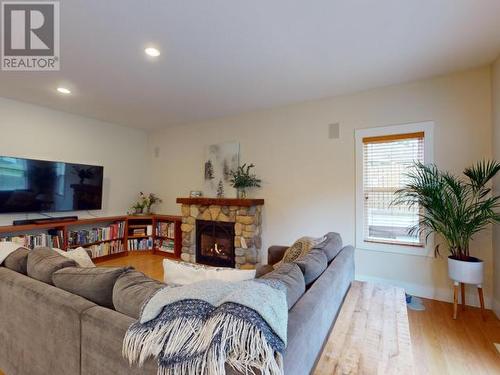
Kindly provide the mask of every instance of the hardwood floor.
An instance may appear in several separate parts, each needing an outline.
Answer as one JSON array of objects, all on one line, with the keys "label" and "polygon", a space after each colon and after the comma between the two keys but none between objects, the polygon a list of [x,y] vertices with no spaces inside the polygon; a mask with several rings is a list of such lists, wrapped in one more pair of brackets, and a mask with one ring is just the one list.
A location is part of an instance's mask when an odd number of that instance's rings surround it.
[{"label": "hardwood floor", "polygon": [[160,255],[149,254],[145,255],[139,254],[135,254],[124,257],[122,257],[96,263],[99,266],[121,266],[128,265],[133,266],[136,270],[141,272],[156,280],[163,281],[163,267],[162,262],[165,257]]},{"label": "hardwood floor", "polygon": [[480,309],[469,307],[464,311],[460,310],[456,320],[452,320],[453,305],[449,303],[423,299],[426,308],[425,312],[408,311],[415,363],[418,375],[437,374],[448,374],[452,375],[471,374],[475,375],[490,374],[500,374],[500,355],[493,344],[500,343],[500,322],[491,310],[486,311],[486,321],[482,320]]},{"label": "hardwood floor", "polygon": [[[416,375],[466,375],[500,374],[500,355],[496,350],[494,343],[500,343],[500,322],[489,309],[486,313],[486,321],[482,320],[480,310],[476,308],[467,307],[466,311],[460,310],[456,321],[452,319],[453,308],[452,304],[432,300],[423,300],[426,310],[422,312],[408,311]],[[156,255],[133,255],[98,263],[104,266],[115,266],[130,265],[153,278],[163,281],[162,256]],[[4,375],[0,370],[0,375]]]}]

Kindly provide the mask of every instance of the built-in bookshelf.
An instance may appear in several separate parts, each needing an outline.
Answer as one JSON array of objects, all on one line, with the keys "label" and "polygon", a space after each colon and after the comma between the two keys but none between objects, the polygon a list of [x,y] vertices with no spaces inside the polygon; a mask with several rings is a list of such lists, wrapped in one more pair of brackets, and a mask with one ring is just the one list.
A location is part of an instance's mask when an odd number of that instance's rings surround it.
[{"label": "built-in bookshelf", "polygon": [[[105,222],[82,224],[77,223],[67,226],[67,250],[69,251],[81,247],[91,251],[93,258],[105,257],[119,254],[126,251],[126,247],[124,243],[125,235],[125,231],[127,220],[124,219]],[[101,218],[104,220],[107,218]]]},{"label": "built-in bookshelf", "polygon": [[153,223],[154,219],[153,216],[131,216],[128,222],[128,237],[127,246],[130,251],[150,251],[154,250],[153,243]]},{"label": "built-in bookshelf", "polygon": [[181,217],[165,215],[151,215],[149,216],[119,216],[84,219],[74,221],[56,222],[15,226],[0,226],[0,241],[13,241],[30,249],[41,246],[54,247],[69,251],[73,250],[79,247],[83,247],[91,251],[94,260],[103,260],[113,257],[144,252],[149,252],[179,259],[181,251]]},{"label": "built-in bookshelf", "polygon": [[152,251],[170,257],[179,258],[181,253],[181,218],[177,216],[159,215],[153,215],[149,216],[129,216],[127,230],[127,244],[129,251]]},{"label": "built-in bookshelf", "polygon": [[156,251],[161,252],[174,257],[180,257],[182,242],[181,222],[169,220],[169,217],[158,216],[155,220],[153,231],[155,242],[154,244]]}]

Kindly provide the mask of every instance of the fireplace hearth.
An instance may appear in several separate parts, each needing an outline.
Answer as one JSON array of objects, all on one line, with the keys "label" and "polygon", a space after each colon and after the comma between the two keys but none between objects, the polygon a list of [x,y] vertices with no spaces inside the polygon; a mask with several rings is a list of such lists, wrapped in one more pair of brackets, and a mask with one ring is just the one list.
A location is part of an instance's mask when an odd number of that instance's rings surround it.
[{"label": "fireplace hearth", "polygon": [[235,259],[234,238],[235,236],[234,223],[206,220],[196,220],[196,258],[198,263],[214,266],[231,267],[235,268]]}]

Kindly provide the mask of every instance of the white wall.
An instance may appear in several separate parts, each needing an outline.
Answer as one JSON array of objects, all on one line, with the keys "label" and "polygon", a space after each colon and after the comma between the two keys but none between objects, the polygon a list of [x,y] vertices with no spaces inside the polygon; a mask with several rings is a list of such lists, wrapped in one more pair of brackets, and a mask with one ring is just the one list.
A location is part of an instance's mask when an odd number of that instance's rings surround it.
[{"label": "white wall", "polygon": [[[500,56],[492,66],[492,89],[493,123],[493,155],[496,160],[500,161]],[[496,225],[493,230],[494,270],[494,298],[493,307],[496,314],[500,319],[500,226]],[[498,176],[494,182],[494,190],[495,194],[500,194],[500,176]]]},{"label": "white wall", "polygon": [[[0,155],[71,162],[104,166],[103,210],[91,212],[95,215],[105,215],[124,214],[135,199],[138,192],[149,188],[150,176],[148,162],[147,136],[146,132],[94,120],[12,100],[0,98]],[[34,214],[5,215],[0,215],[0,225],[11,224],[14,219],[34,218],[40,215]],[[79,217],[89,217],[88,212],[78,212]],[[70,215],[74,213],[58,213],[53,216]]]},{"label": "white wall", "polygon": [[[490,67],[485,67],[466,72],[424,81],[368,91],[353,95],[299,104],[282,108],[171,128],[150,135],[150,152],[159,146],[159,157],[153,157],[153,188],[164,200],[164,212],[179,213],[180,209],[174,199],[179,196],[187,196],[190,190],[202,189],[202,164],[205,147],[210,144],[235,140],[241,143],[241,161],[256,163],[256,171],[264,180],[263,187],[254,194],[265,199],[263,247],[273,244],[289,244],[302,235],[321,235],[328,231],[339,231],[347,244],[355,241],[355,186],[354,129],[431,120],[435,122],[435,159],[440,167],[457,173],[478,159],[491,157],[491,94]],[[449,300],[452,294],[450,283],[447,278],[445,259],[439,259],[357,250],[356,263],[358,278],[384,279],[407,287],[410,292],[426,297]],[[486,261],[486,274],[485,293],[490,304],[492,292],[492,244],[491,233],[484,233],[473,245],[473,253]],[[340,139],[328,139],[328,123],[340,122]],[[471,290],[470,302],[477,302],[476,292]]]}]

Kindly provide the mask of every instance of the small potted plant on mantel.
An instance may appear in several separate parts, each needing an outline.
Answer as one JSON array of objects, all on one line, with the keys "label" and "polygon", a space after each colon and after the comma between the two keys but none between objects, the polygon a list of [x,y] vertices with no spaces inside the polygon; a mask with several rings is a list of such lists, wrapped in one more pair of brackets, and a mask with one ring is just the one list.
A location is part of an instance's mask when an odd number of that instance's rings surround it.
[{"label": "small potted plant on mantel", "polygon": [[261,187],[261,180],[257,178],[255,174],[250,173],[250,170],[256,166],[253,164],[245,164],[230,172],[231,177],[230,182],[233,187],[237,189],[237,197],[240,199],[245,199],[247,196],[247,189],[254,187]]},{"label": "small potted plant on mantel", "polygon": [[[460,178],[450,173],[441,171],[434,165],[416,164],[407,175],[409,181],[403,189],[397,191],[393,204],[410,207],[416,205],[420,206],[419,223],[409,230],[411,234],[425,235],[426,240],[432,232],[444,238],[450,254],[448,258],[448,275],[455,283],[455,307],[456,305],[458,283],[473,284],[481,286],[484,272],[483,261],[470,255],[469,246],[471,241],[475,235],[485,229],[488,225],[500,222],[500,196],[492,195],[490,183],[493,178],[500,170],[500,163],[493,161],[481,161],[463,171],[465,178]],[[481,306],[483,304],[482,289],[479,288]],[[439,255],[439,243],[435,247],[435,254]],[[456,306],[453,316],[456,317]]]}]

